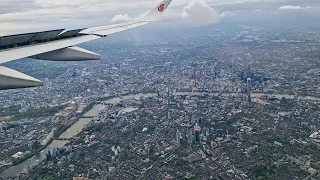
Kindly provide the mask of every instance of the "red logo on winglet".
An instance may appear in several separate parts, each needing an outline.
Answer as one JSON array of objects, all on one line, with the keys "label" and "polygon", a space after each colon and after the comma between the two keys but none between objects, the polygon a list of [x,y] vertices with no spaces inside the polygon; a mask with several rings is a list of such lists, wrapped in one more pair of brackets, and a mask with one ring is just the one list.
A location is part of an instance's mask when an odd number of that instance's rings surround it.
[{"label": "red logo on winglet", "polygon": [[158,10],[159,12],[163,12],[165,8],[165,4],[161,4],[160,6],[159,4]]}]

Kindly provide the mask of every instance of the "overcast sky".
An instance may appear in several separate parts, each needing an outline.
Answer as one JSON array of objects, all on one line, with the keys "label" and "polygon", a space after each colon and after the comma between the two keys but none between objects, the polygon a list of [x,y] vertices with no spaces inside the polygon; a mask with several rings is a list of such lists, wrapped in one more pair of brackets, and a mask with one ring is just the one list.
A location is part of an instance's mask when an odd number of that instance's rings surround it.
[{"label": "overcast sky", "polygon": [[[0,0],[0,34],[9,34],[34,30],[43,30],[59,28],[66,28],[70,29],[109,24],[128,21],[134,18],[140,17],[157,5],[162,0]],[[244,21],[253,19],[276,18],[280,16],[292,17],[303,16],[319,17],[320,11],[320,0],[173,0],[168,10],[159,22],[174,23],[180,22],[192,25],[203,24],[212,24],[230,20],[241,19]]]}]

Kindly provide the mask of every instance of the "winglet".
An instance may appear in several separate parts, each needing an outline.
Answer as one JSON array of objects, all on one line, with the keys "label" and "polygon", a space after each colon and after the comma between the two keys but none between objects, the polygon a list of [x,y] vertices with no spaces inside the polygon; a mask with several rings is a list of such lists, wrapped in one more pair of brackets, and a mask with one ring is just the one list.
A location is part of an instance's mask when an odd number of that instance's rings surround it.
[{"label": "winglet", "polygon": [[157,19],[165,12],[169,5],[172,1],[173,0],[164,0],[159,4],[157,5],[159,6],[157,6],[144,17],[143,16],[142,20],[147,21],[153,21]]}]

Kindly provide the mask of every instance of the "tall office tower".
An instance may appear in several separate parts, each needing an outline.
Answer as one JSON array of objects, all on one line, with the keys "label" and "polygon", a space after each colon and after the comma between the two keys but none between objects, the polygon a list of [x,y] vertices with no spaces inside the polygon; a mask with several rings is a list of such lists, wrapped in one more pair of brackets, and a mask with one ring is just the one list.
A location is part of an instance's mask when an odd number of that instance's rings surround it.
[{"label": "tall office tower", "polygon": [[190,130],[188,132],[188,143],[191,144],[192,144],[193,140],[193,132],[194,131]]},{"label": "tall office tower", "polygon": [[145,147],[144,152],[146,154],[150,154],[150,146],[147,144],[145,144],[144,147]]},{"label": "tall office tower", "polygon": [[177,144],[180,144],[180,134],[179,130],[177,130],[176,135],[176,140]]},{"label": "tall office tower", "polygon": [[250,105],[251,102],[251,90],[252,82],[251,78],[247,78],[247,100]]},{"label": "tall office tower", "polygon": [[229,131],[227,129],[226,133],[226,137],[228,141],[230,138]]},{"label": "tall office tower", "polygon": [[200,142],[200,133],[201,129],[199,125],[196,123],[194,127],[195,138],[196,142]]},{"label": "tall office tower", "polygon": [[195,140],[196,142],[200,142],[200,131],[195,131]]}]

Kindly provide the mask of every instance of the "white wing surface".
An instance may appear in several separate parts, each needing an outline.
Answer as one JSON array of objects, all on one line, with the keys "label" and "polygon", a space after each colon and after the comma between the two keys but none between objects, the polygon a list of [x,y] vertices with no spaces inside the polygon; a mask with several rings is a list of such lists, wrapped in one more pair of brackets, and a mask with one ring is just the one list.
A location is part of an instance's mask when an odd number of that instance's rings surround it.
[{"label": "white wing surface", "polygon": [[[74,45],[93,40],[105,37],[108,35],[131,29],[151,23],[160,17],[165,11],[171,2],[173,0],[164,0],[144,17],[130,22],[105,26],[72,30],[67,32],[63,29],[14,35],[0,37],[0,64],[27,57],[37,59],[59,61],[71,61],[94,60],[100,59],[99,55],[84,49],[74,47]],[[32,87],[42,85],[42,82],[29,76],[13,70],[0,66],[0,90],[5,89],[19,88]],[[9,77],[10,82],[7,81]]]}]

